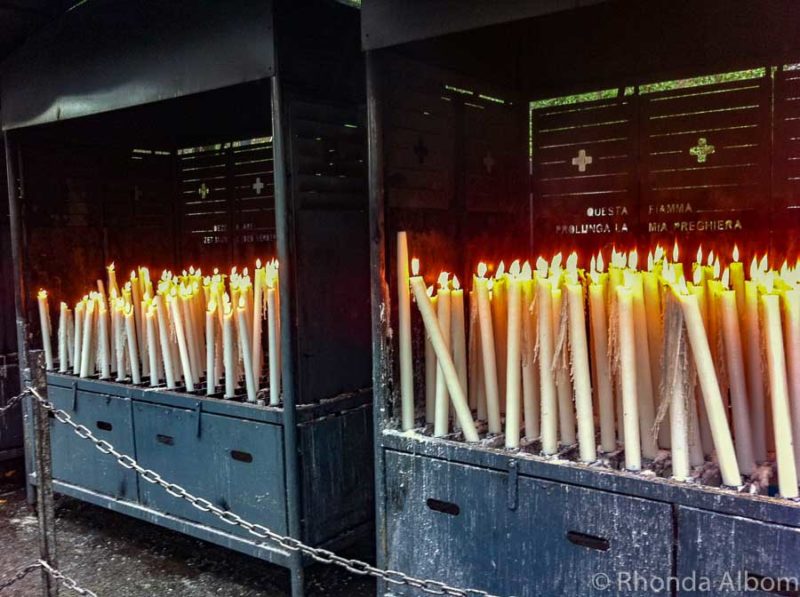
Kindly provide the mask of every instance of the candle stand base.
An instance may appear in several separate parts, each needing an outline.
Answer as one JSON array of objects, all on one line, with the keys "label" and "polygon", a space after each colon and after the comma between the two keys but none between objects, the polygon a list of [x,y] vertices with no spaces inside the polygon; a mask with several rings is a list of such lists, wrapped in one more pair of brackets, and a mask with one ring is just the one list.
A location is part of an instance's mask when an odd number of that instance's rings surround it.
[{"label": "candle stand base", "polygon": [[[364,462],[364,455],[372,455],[372,410],[369,390],[297,407],[301,503],[291,503],[287,497],[283,407],[270,407],[93,379],[80,379],[70,375],[48,374],[48,395],[53,404],[123,453],[195,495],[283,535],[288,535],[289,509],[299,509],[304,543],[338,549],[372,535],[373,481],[371,464]],[[72,429],[52,419],[51,428],[55,491],[294,569],[305,564],[287,552],[195,508],[120,466],[112,456],[102,454],[89,442],[78,437]]]}]

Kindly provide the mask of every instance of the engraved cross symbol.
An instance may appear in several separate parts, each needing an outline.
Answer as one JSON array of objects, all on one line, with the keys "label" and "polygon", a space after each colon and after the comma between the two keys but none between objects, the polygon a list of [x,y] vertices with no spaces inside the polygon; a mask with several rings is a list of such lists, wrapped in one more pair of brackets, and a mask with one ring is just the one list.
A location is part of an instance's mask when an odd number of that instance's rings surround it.
[{"label": "engraved cross symbol", "polygon": [[210,192],[210,190],[205,183],[202,183],[198,190],[198,194],[204,199],[207,197]]},{"label": "engraved cross symbol", "polygon": [[571,162],[573,166],[578,166],[579,172],[586,172],[586,166],[592,164],[593,160],[591,156],[587,155],[585,150],[581,149],[578,153],[577,157],[573,158]]},{"label": "engraved cross symbol", "polygon": [[260,176],[256,178],[256,180],[252,186],[253,190],[255,191],[257,195],[260,195],[265,185],[264,184],[261,180]]},{"label": "engraved cross symbol", "polygon": [[420,135],[416,144],[413,148],[413,150],[418,159],[419,164],[423,164],[429,152],[429,151],[423,140]]},{"label": "engraved cross symbol", "polygon": [[690,148],[689,153],[697,158],[697,163],[705,163],[709,155],[715,153],[715,146],[708,144],[707,138],[699,138],[696,146]]},{"label": "engraved cross symbol", "polygon": [[487,173],[491,174],[494,166],[496,162],[492,155],[490,150],[483,159],[483,164],[485,168]]}]

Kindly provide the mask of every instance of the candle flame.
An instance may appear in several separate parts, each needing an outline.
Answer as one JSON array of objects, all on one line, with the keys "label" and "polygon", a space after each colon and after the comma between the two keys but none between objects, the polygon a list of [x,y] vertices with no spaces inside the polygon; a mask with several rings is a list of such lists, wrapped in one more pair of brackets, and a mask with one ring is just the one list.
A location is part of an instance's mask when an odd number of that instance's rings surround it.
[{"label": "candle flame", "polygon": [[709,266],[713,266],[714,262],[714,254],[713,250],[711,250],[708,255],[707,260],[707,265]]},{"label": "candle flame", "polygon": [[702,283],[702,266],[699,266],[694,268],[693,273],[693,283],[696,287]]},{"label": "candle flame", "polygon": [[577,269],[578,258],[577,254],[574,250],[569,256],[566,263],[567,269],[570,273],[575,273]]},{"label": "candle flame", "polygon": [[696,263],[701,264],[703,263],[703,256],[702,245],[700,245],[697,252],[696,259]]},{"label": "candle flame", "polygon": [[452,286],[453,290],[460,290],[460,283],[456,275],[453,275]]},{"label": "candle flame", "polygon": [[654,269],[655,262],[654,261],[654,257],[652,251],[648,251],[647,264],[647,268],[648,272],[652,272]]},{"label": "candle flame", "polygon": [[532,271],[530,263],[527,259],[523,265],[521,273],[522,279],[528,281],[532,279]]},{"label": "candle flame", "polygon": [[537,274],[541,277],[546,277],[548,269],[548,263],[543,257],[539,256],[537,259],[536,266]]},{"label": "candle flame", "polygon": [[726,290],[729,289],[730,279],[730,275],[729,268],[727,267],[723,270],[721,282],[723,286]]},{"label": "candle flame", "polygon": [[478,265],[477,270],[477,274],[479,278],[484,278],[487,272],[488,268],[486,264],[487,263],[481,262]]},{"label": "candle flame", "polygon": [[759,277],[759,272],[757,258],[754,256],[751,262],[749,276],[750,274],[750,279],[756,281]]},{"label": "candle flame", "polygon": [[562,253],[558,251],[553,257],[550,264],[550,269],[556,271],[560,271],[562,260]]},{"label": "candle flame", "polygon": [[601,251],[598,251],[597,262],[597,271],[600,273],[604,272],[605,268],[605,265],[602,253]]},{"label": "candle flame", "polygon": [[664,255],[665,255],[663,247],[662,248],[660,244],[657,244],[654,253],[654,261],[657,263],[663,260]]},{"label": "candle flame", "polygon": [[115,270],[115,264],[113,261],[111,264],[107,266],[107,271],[110,272],[114,272]]},{"label": "candle flame", "polygon": [[715,279],[719,279],[720,275],[720,268],[721,270],[720,263],[718,256],[714,261],[713,266],[713,271],[714,277]]},{"label": "candle flame", "polygon": [[441,290],[446,290],[448,287],[449,272],[441,272],[438,278],[438,283],[440,287]]},{"label": "candle flame", "polygon": [[40,289],[37,295],[39,299],[46,299],[47,297],[47,291],[44,289]]},{"label": "candle flame", "polygon": [[594,255],[593,254],[590,260],[590,275],[592,275],[597,272],[596,271],[596,259]]},{"label": "candle flame", "polygon": [[428,287],[427,288],[426,290],[428,297],[433,297],[434,292],[434,288],[432,285]]},{"label": "candle flame", "polygon": [[678,245],[677,240],[675,240],[673,250],[672,256],[673,258],[673,262],[678,262],[679,258],[679,249]]},{"label": "candle flame", "polygon": [[418,276],[419,274],[419,268],[420,266],[419,259],[415,257],[411,259],[411,263],[412,275],[414,276]]},{"label": "candle flame", "polygon": [[256,263],[256,268],[259,269],[262,267],[262,263],[260,259],[261,258],[257,258]]},{"label": "candle flame", "polygon": [[761,260],[759,264],[759,270],[764,273],[768,272],[769,267],[768,262],[768,255],[765,253]]},{"label": "candle flame", "polygon": [[509,270],[509,274],[513,277],[518,277],[520,272],[521,268],[519,260],[514,260],[511,265],[511,266]]},{"label": "candle flame", "polygon": [[732,258],[734,262],[739,262],[739,252],[738,245],[734,243],[734,246],[732,254]]},{"label": "candle flame", "polygon": [[630,252],[628,259],[628,267],[632,270],[636,271],[638,264],[638,254],[636,248]]},{"label": "candle flame", "polygon": [[500,279],[502,278],[505,273],[505,266],[504,261],[501,260],[498,266],[497,270],[495,274],[495,279],[499,280]]}]

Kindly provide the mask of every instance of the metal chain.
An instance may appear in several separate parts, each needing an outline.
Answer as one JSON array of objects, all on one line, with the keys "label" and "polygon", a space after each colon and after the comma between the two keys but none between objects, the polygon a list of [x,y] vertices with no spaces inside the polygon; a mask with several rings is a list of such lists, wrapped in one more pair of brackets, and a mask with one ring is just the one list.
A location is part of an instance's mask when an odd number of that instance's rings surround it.
[{"label": "metal chain", "polygon": [[68,413],[57,408],[31,387],[30,391],[44,408],[53,414],[56,420],[71,427],[80,438],[90,440],[100,452],[112,455],[120,465],[137,473],[147,482],[161,487],[170,494],[186,501],[202,512],[210,513],[226,523],[238,527],[259,538],[271,540],[289,551],[302,553],[321,563],[337,565],[356,575],[368,575],[381,579],[390,584],[410,586],[432,595],[446,595],[452,597],[496,597],[484,591],[473,589],[463,589],[449,586],[439,581],[418,579],[398,571],[381,569],[359,560],[344,558],[328,550],[309,546],[295,538],[281,535],[261,525],[247,521],[231,511],[221,509],[205,499],[194,496],[178,484],[168,482],[153,470],[144,468],[130,456],[120,453],[108,442],[98,438],[86,427],[73,421]]},{"label": "metal chain", "polygon": [[49,565],[45,560],[39,560],[37,565],[44,569],[51,577],[65,587],[80,595],[83,595],[89,597],[98,597],[98,595],[89,589],[85,589],[80,587],[75,580]]},{"label": "metal chain", "polygon": [[13,407],[23,399],[29,392],[29,390],[25,390],[20,394],[9,399],[6,404],[0,407],[0,416],[4,415],[6,411],[10,410]]},{"label": "metal chain", "polygon": [[40,568],[40,564],[37,562],[28,565],[19,569],[14,576],[9,577],[7,580],[0,581],[0,593],[14,585],[18,582],[22,580],[35,570]]}]

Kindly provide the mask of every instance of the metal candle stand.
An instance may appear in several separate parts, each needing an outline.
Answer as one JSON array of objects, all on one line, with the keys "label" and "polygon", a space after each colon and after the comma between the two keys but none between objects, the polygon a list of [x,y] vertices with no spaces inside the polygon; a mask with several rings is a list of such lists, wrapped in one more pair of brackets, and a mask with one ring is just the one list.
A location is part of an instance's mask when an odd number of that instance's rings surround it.
[{"label": "metal candle stand", "polygon": [[[397,358],[395,236],[398,230],[408,230],[410,256],[420,257],[425,273],[448,270],[467,280],[479,259],[492,262],[551,250],[570,250],[570,243],[610,247],[615,240],[650,239],[647,230],[585,237],[557,236],[541,231],[587,208],[578,199],[548,202],[532,191],[527,134],[531,99],[666,79],[746,68],[742,56],[758,56],[763,64],[785,59],[787,48],[800,55],[792,34],[774,16],[792,8],[781,1],[768,11],[752,10],[770,21],[756,36],[731,24],[750,10],[728,11],[720,1],[703,4],[703,18],[674,3],[658,2],[644,11],[636,2],[606,3],[568,11],[576,2],[532,3],[462,12],[446,2],[374,0],[363,7],[362,36],[367,53],[370,177],[373,356],[378,565],[497,595],[599,595],[628,590],[618,583],[637,575],[647,583],[631,586],[630,594],[644,594],[671,577],[742,581],[776,587],[777,579],[797,577],[800,551],[800,504],[793,501],[615,470],[496,447],[492,441],[469,444],[455,436],[435,439],[421,430],[399,431],[400,396]],[[569,135],[592,137],[587,144],[619,136],[574,124],[597,107],[589,103],[585,114],[578,107],[566,114],[560,141],[572,152]],[[421,425],[423,335],[415,328],[416,422]],[[409,596],[423,593],[380,583],[379,595]],[[709,35],[702,57],[681,51]],[[688,594],[693,589],[686,584],[665,585],[667,593]],[[657,35],[666,19],[681,25],[668,36]],[[786,212],[776,225],[797,227],[797,219]],[[769,233],[746,238],[751,243],[770,242]],[[588,181],[560,182],[585,191]],[[747,594],[739,583],[731,594]],[[798,591],[791,582],[783,590]]]},{"label": "metal candle stand", "polygon": [[[258,258],[279,258],[283,389],[280,406],[264,406],[182,392],[48,372],[48,393],[54,404],[98,436],[199,497],[310,545],[341,548],[372,536],[373,496],[367,257],[368,244],[363,99],[363,62],[358,43],[358,11],[342,4],[318,0],[240,1],[234,11],[224,4],[189,0],[172,3],[77,7],[33,39],[7,64],[2,92],[21,370],[28,369],[29,330],[39,332],[32,292],[44,285],[56,302],[81,296],[110,261],[152,267],[250,265]],[[298,553],[274,547],[202,513],[129,472],[56,421],[52,421],[53,476],[59,492],[259,557],[291,569],[292,595],[304,595],[304,561]],[[27,469],[31,502],[36,494],[31,419],[26,417]],[[87,29],[95,32],[91,47],[84,42]],[[71,64],[71,75],[64,79],[63,61]]]}]

